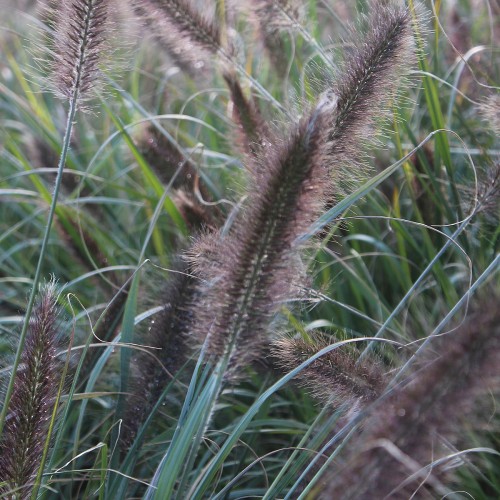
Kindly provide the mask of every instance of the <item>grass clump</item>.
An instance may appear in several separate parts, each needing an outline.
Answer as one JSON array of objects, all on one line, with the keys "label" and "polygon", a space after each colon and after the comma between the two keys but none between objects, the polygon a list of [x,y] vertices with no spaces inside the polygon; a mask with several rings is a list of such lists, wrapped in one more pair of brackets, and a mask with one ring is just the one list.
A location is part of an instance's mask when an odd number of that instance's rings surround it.
[{"label": "grass clump", "polygon": [[[394,498],[422,498],[466,494],[479,498],[498,497],[498,420],[493,399],[499,394],[497,348],[499,146],[495,111],[498,99],[496,11],[470,4],[426,6],[394,1],[346,2],[135,0],[118,5],[106,0],[48,1],[41,13],[27,2],[22,8],[32,17],[3,19],[0,37],[1,173],[0,344],[3,392],[1,423],[0,492],[7,498]],[[33,79],[33,67],[41,63],[25,45],[34,24],[42,27],[47,73]],[[54,285],[38,287],[49,273],[57,277],[70,325],[59,321]],[[128,52],[129,72],[117,75],[107,61],[116,52]],[[71,384],[63,383],[70,359],[74,375]],[[58,349],[70,344],[66,365]],[[456,26],[468,36],[459,43]]]}]

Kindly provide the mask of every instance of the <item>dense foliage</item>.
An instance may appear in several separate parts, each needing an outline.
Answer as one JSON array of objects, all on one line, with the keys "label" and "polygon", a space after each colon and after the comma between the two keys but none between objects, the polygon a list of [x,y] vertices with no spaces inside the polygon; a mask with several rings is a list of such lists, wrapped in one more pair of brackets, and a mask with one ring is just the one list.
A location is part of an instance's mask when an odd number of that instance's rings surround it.
[{"label": "dense foliage", "polygon": [[477,0],[417,3],[386,0],[127,0],[47,0],[39,3],[2,1],[0,40],[0,381],[2,392],[0,427],[0,496],[7,498],[347,498],[499,498],[500,442],[496,399],[500,393],[499,215],[500,176],[499,3]]}]

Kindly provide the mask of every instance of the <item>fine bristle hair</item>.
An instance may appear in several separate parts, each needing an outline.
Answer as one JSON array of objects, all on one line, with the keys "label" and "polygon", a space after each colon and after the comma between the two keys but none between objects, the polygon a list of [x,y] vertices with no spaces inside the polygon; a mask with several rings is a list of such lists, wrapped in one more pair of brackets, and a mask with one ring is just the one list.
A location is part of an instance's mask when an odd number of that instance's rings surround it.
[{"label": "fine bristle hair", "polygon": [[500,196],[500,159],[489,160],[487,165],[484,165],[477,170],[477,185],[472,188],[465,186],[461,194],[463,206],[465,211],[473,213],[475,215],[482,214],[496,226],[500,214],[498,209]]},{"label": "fine bristle hair", "polygon": [[498,211],[500,195],[500,159],[497,159],[486,171],[481,177],[480,180],[478,195],[478,201],[479,205],[476,211],[490,214],[494,217],[498,218],[499,214]]},{"label": "fine bristle hair", "polygon": [[198,276],[201,280],[208,281],[215,279],[224,259],[223,254],[223,241],[221,229],[219,228],[212,231],[206,230],[200,232],[186,251],[183,258],[188,262],[194,275]]},{"label": "fine bristle hair", "polygon": [[347,169],[351,175],[346,178],[363,175],[363,157],[367,146],[373,143],[382,122],[389,112],[391,102],[408,73],[415,59],[412,16],[408,8],[403,6],[395,6],[390,2],[379,2],[372,6],[371,13],[367,20],[365,35],[361,37],[356,31],[351,35],[348,46],[352,47],[345,58],[329,91],[329,97],[335,104],[335,112],[329,140],[331,144],[330,155],[338,168]]},{"label": "fine bristle hair", "polygon": [[[50,282],[41,289],[37,302],[30,318],[29,328],[19,367],[15,377],[14,389],[9,404],[7,417],[0,444],[0,481],[5,481],[6,485],[0,488],[0,492],[11,498],[29,498],[38,469],[40,465],[57,392],[61,378],[62,364],[56,360],[58,343],[58,314],[57,297],[54,283]],[[10,492],[16,490],[15,494]]]},{"label": "fine bristle hair", "polygon": [[84,100],[95,86],[98,78],[99,70],[99,63],[106,48],[106,39],[109,28],[108,12],[109,6],[109,0],[63,0],[59,3],[51,2],[46,6],[46,18],[55,31],[48,38],[48,44],[51,50],[51,74],[49,81],[59,97],[80,102]]},{"label": "fine bristle hair", "polygon": [[203,68],[212,57],[218,54],[228,58],[230,52],[227,48],[222,46],[220,29],[212,13],[203,13],[196,9],[190,0],[132,0],[131,4],[136,16],[143,22],[147,31],[157,39],[175,59],[183,62],[187,65],[198,69]]},{"label": "fine bristle hair", "polygon": [[[347,444],[343,468],[336,462],[334,476],[332,472],[324,498],[355,498],[359,499],[384,498],[398,499],[419,498],[436,498],[445,494],[442,486],[451,480],[449,464],[446,458],[449,450],[443,443],[459,444],[463,433],[459,425],[479,419],[478,396],[498,395],[500,384],[500,311],[487,305],[496,303],[495,298],[491,297],[460,326],[432,344],[422,356],[422,361],[406,385],[400,385],[382,402],[368,419],[362,432]],[[440,459],[444,459],[439,466],[434,462]]]},{"label": "fine bristle hair", "polygon": [[[311,392],[312,396],[323,403],[338,407],[347,403],[351,408],[366,404],[376,399],[381,393],[384,386],[384,377],[380,366],[370,360],[365,360],[358,363],[354,354],[350,349],[350,346],[345,346],[336,349],[324,355],[299,372],[295,379],[297,383]],[[318,352],[322,349],[335,342],[334,338],[315,332],[308,332],[309,339],[282,337],[273,342],[271,352],[273,362],[283,371],[289,372]]]},{"label": "fine bristle hair", "polygon": [[[218,265],[212,267],[215,272],[213,276],[208,276],[208,284],[197,305],[195,313],[194,335],[202,343],[208,334],[207,351],[212,357],[228,359],[231,369],[240,368],[257,357],[272,316],[281,301],[288,297],[290,285],[290,276],[294,276],[293,265],[294,240],[312,223],[322,210],[325,193],[330,191],[331,180],[330,175],[321,158],[321,147],[325,142],[325,124],[329,115],[329,106],[320,106],[290,131],[288,138],[268,152],[260,161],[265,163],[259,169],[249,169],[255,173],[246,202],[227,233],[218,243],[211,234],[207,248]],[[270,142],[278,144],[277,139]]]},{"label": "fine bristle hair", "polygon": [[187,335],[191,327],[193,314],[190,305],[195,302],[196,290],[196,280],[190,273],[190,266],[180,260],[169,278],[162,294],[163,310],[159,313],[154,315],[147,330],[140,340],[147,352],[139,351],[133,356],[131,364],[131,392],[127,399],[127,404],[123,422],[124,426],[123,440],[122,445],[126,447],[130,446],[134,440],[139,429],[169,383],[177,376],[179,371],[189,358],[190,350],[187,344]]},{"label": "fine bristle hair", "polygon": [[479,105],[479,110],[482,117],[486,123],[492,131],[497,137],[500,137],[500,93],[489,95],[486,99],[484,99]]}]

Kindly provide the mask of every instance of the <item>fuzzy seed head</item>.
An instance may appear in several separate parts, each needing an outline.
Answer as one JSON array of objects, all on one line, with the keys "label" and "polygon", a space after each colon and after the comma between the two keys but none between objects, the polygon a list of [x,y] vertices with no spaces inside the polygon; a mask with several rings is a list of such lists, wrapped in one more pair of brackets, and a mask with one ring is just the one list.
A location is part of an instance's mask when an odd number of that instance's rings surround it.
[{"label": "fuzzy seed head", "polygon": [[26,340],[9,405],[9,411],[0,444],[0,478],[6,481],[9,489],[19,489],[20,498],[28,498],[39,466],[43,451],[57,391],[60,381],[60,364],[56,361],[58,312],[54,283],[49,283],[41,292],[30,319],[29,328]]},{"label": "fuzzy seed head", "polygon": [[[368,360],[357,364],[355,356],[344,348],[340,347],[324,355],[302,370],[296,377],[297,382],[302,386],[311,391],[313,396],[324,403],[339,406],[347,402],[352,407],[359,403],[366,404],[374,400],[381,394],[384,384],[384,378],[379,367]],[[310,337],[309,341],[294,338],[284,337],[273,342],[271,353],[273,360],[282,370],[291,371],[312,356],[335,341],[335,339],[318,333],[309,332]]]},{"label": "fuzzy seed head", "polygon": [[[270,134],[268,126],[262,117],[260,111],[255,102],[244,95],[243,90],[235,74],[231,72],[227,72],[223,75],[229,89],[231,101],[233,106],[233,116],[238,128],[236,136],[236,141],[239,148],[243,153],[254,157],[265,153],[266,146],[268,145],[267,138]],[[246,165],[255,165],[257,162],[248,161]]]},{"label": "fuzzy seed head", "polygon": [[213,276],[208,276],[207,285],[197,306],[194,336],[202,342],[208,334],[208,353],[217,358],[229,356],[232,369],[242,366],[259,355],[260,349],[273,315],[282,301],[289,297],[296,253],[295,240],[322,211],[325,194],[330,185],[329,173],[321,159],[321,146],[326,139],[324,132],[327,114],[321,106],[297,125],[286,139],[276,146],[267,156],[259,159],[262,163],[259,168],[249,168],[252,175],[251,185],[246,202],[227,234],[219,242],[210,242],[213,258],[219,265],[207,268],[214,271]]},{"label": "fuzzy seed head", "polygon": [[396,94],[401,82],[406,80],[410,68],[415,59],[412,26],[412,18],[408,8],[377,2],[367,22],[366,34],[361,39],[358,33],[353,33],[348,45],[353,47],[346,57],[329,92],[329,96],[335,107],[329,138],[331,146],[329,153],[332,161],[340,168],[347,169],[351,172],[359,172],[363,175],[363,158],[366,147],[373,143],[382,122],[387,116],[390,110],[390,105]]},{"label": "fuzzy seed head", "polygon": [[54,34],[48,41],[51,51],[52,60],[51,65],[52,74],[50,80],[58,96],[67,99],[82,102],[87,97],[97,82],[99,70],[99,63],[106,48],[106,39],[109,30],[108,11],[109,0],[63,0],[57,4],[51,2],[47,5],[45,18],[53,28]]},{"label": "fuzzy seed head", "polygon": [[213,56],[218,55],[229,58],[231,50],[222,46],[220,30],[212,14],[203,13],[194,7],[190,0],[132,0],[132,4],[135,14],[143,23],[146,29],[173,57],[176,61],[180,62],[181,67],[202,69]]}]

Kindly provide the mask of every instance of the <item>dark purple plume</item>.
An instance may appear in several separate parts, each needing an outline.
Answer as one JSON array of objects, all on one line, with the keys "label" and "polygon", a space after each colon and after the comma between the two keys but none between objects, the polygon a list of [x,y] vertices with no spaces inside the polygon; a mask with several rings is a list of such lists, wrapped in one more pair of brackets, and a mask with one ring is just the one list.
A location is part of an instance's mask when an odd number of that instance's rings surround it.
[{"label": "dark purple plume", "polygon": [[0,492],[6,492],[16,489],[20,498],[28,498],[40,465],[49,425],[62,375],[62,364],[56,360],[57,344],[58,310],[54,283],[50,283],[42,289],[30,319],[29,328],[19,367],[15,377],[15,382],[0,446],[0,478],[8,484]]}]

